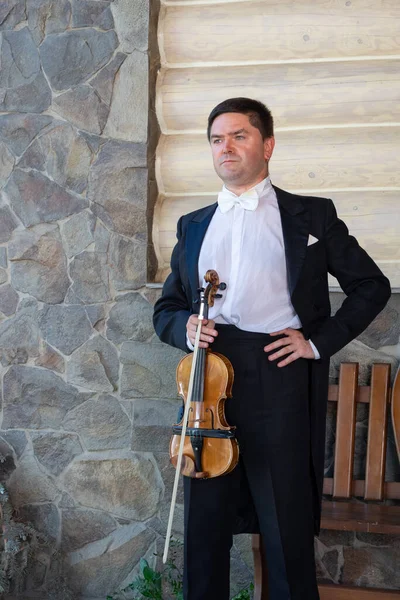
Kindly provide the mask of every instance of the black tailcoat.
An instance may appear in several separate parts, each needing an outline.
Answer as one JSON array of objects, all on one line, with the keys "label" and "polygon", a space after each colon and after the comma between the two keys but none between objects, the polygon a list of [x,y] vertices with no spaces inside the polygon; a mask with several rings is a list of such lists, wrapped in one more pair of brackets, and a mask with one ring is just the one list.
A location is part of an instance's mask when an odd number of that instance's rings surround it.
[{"label": "black tailcoat", "polygon": [[[301,321],[306,340],[311,338],[322,358],[310,362],[310,415],[312,464],[314,485],[313,494],[314,499],[315,531],[319,532],[320,510],[323,478],[326,410],[329,375],[329,358],[362,332],[383,308],[390,297],[390,285],[388,280],[353,236],[349,235],[347,227],[337,216],[332,200],[322,198],[294,195],[275,187],[281,217],[286,259],[288,285],[292,304]],[[178,223],[177,235],[178,241],[173,251],[171,261],[171,273],[165,282],[162,295],[155,305],[154,318],[155,330],[162,341],[186,351],[186,325],[189,315],[197,312],[198,302],[198,260],[202,243],[208,226],[217,207],[217,203],[183,216]],[[328,272],[336,277],[346,296],[341,307],[334,316],[330,315]],[[250,505],[246,515],[240,515],[237,533],[256,531],[256,522]],[[317,238],[318,242],[308,246],[309,234]],[[250,299],[258,290],[249,290]]]}]

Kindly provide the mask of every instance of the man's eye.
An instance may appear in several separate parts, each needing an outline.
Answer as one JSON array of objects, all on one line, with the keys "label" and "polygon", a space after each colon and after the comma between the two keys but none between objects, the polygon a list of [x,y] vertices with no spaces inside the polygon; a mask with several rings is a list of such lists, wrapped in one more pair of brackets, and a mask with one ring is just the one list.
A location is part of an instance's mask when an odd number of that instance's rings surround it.
[{"label": "man's eye", "polygon": [[214,139],[213,143],[216,144],[220,142],[222,140],[218,139]]},{"label": "man's eye", "polygon": [[242,135],[238,135],[237,134],[236,139],[244,139],[244,136]]}]

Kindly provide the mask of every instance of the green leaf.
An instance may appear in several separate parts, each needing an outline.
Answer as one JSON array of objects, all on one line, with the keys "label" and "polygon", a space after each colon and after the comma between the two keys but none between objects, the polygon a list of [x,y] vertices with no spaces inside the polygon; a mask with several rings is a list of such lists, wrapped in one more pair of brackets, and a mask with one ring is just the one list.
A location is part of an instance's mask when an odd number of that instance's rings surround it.
[{"label": "green leaf", "polygon": [[149,565],[146,559],[142,558],[140,560],[140,569],[143,573],[143,570],[147,567],[149,567]]},{"label": "green leaf", "polygon": [[148,566],[145,566],[142,571],[144,579],[148,582],[154,581],[155,579],[155,575],[156,575],[152,569]]}]

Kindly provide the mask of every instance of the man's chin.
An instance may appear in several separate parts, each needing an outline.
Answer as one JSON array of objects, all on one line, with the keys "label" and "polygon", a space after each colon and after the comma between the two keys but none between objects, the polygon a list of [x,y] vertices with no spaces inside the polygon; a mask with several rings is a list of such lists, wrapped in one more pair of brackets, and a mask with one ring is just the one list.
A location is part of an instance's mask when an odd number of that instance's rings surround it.
[{"label": "man's chin", "polygon": [[239,171],[235,171],[232,169],[227,168],[227,169],[220,168],[217,172],[218,176],[225,182],[236,182],[241,177],[241,173]]}]

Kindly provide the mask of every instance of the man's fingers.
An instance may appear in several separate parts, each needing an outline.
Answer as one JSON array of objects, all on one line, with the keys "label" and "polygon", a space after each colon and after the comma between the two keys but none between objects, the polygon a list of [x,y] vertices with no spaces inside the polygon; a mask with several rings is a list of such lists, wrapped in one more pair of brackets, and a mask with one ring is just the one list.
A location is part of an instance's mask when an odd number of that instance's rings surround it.
[{"label": "man's fingers", "polygon": [[292,340],[287,336],[284,338],[282,338],[276,341],[271,343],[264,347],[264,351],[267,352],[274,350],[283,346],[286,346],[292,343]]},{"label": "man's fingers", "polygon": [[278,363],[277,364],[278,367],[283,367],[287,365],[302,357],[295,352],[291,353],[286,359]]},{"label": "man's fingers", "polygon": [[[199,348],[205,348],[209,347],[209,344],[213,342],[218,333],[214,328],[215,322],[211,320],[204,319],[202,322],[202,326],[199,344]],[[193,346],[195,343],[196,333],[199,321],[198,316],[196,315],[191,315],[189,318],[186,326],[187,330],[187,334],[190,341]]]},{"label": "man's fingers", "polygon": [[289,353],[293,353],[296,349],[294,346],[290,345],[286,345],[286,346],[268,357],[269,360],[271,361],[281,357],[282,356],[284,356]]}]

